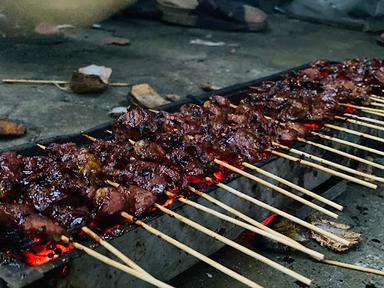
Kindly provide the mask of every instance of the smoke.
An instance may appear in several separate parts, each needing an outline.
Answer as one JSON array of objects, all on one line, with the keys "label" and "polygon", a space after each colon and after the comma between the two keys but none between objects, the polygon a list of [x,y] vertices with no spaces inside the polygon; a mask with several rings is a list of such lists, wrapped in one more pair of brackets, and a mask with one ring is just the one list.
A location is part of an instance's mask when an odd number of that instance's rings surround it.
[{"label": "smoke", "polygon": [[67,24],[77,26],[89,26],[105,19],[122,9],[136,2],[138,0],[0,0],[0,12],[3,16],[0,22],[0,28],[3,32],[20,33],[26,33],[34,31],[37,26],[44,24],[55,26]]}]

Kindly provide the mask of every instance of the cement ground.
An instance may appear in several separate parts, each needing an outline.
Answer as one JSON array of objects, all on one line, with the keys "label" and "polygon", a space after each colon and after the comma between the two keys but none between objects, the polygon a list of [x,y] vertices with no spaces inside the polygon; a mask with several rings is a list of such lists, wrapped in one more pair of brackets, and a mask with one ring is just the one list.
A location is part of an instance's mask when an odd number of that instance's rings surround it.
[{"label": "cement ground", "polygon": [[[375,44],[375,35],[304,22],[273,14],[270,18],[270,29],[265,33],[236,33],[204,30],[167,25],[157,22],[119,18],[102,23],[102,28],[71,31],[65,41],[54,43],[25,42],[6,39],[0,40],[0,78],[57,79],[68,79],[72,70],[90,64],[106,65],[113,68],[113,81],[136,83],[147,82],[162,94],[173,94],[186,95],[200,92],[199,85],[206,82],[221,86],[247,81],[321,58],[337,60],[354,57],[384,57],[384,48]],[[102,94],[82,96],[62,91],[53,86],[19,85],[0,84],[0,117],[7,117],[18,121],[28,127],[28,135],[19,139],[0,139],[0,150],[52,136],[77,132],[110,120],[107,112],[113,107],[127,104],[127,88],[112,88]],[[363,232],[363,244],[347,254],[337,255],[320,248],[326,255],[346,262],[359,263],[383,269],[384,265],[383,245],[384,241],[383,206],[383,191],[369,191],[361,188],[352,194],[346,193],[337,200],[346,207],[341,219],[356,226],[356,230]],[[298,254],[292,254],[293,263],[286,263],[283,255],[265,253],[270,257],[314,279],[314,287],[384,287],[384,278],[318,264]],[[292,280],[253,261],[229,248],[225,248],[214,256],[222,262],[268,287],[297,287]],[[237,283],[208,267],[199,264],[172,282],[179,287],[241,287]],[[108,38],[114,35],[129,38],[133,44],[124,47],[107,45]],[[189,44],[194,38],[216,42],[225,42],[225,46],[213,47]]]}]

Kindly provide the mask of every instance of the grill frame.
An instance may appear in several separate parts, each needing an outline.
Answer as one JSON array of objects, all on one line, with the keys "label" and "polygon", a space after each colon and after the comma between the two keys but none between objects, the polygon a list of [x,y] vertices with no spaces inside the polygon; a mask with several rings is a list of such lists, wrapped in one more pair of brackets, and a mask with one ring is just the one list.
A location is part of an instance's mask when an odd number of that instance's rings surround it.
[{"label": "grill frame", "polygon": [[[59,258],[41,266],[31,267],[14,259],[9,259],[0,253],[0,278],[11,287],[22,287],[32,283],[43,278],[45,274],[50,272],[61,266],[72,262],[77,258],[87,257],[82,253],[74,250]],[[247,91],[247,86],[257,86],[263,81],[279,79],[282,75],[292,72],[307,68],[309,64],[299,66],[261,78],[247,82],[233,85],[219,90],[201,94],[196,96],[188,95],[180,101],[158,107],[159,110],[164,110],[170,112],[177,111],[181,105],[189,103],[200,104],[212,96],[216,95],[220,95],[228,98],[235,103],[239,101],[242,94]],[[90,141],[86,139],[80,134],[75,134],[58,136],[39,141],[40,144],[48,145],[53,142],[58,143],[74,142],[80,146],[88,145]],[[278,207],[286,207],[293,202],[281,195],[270,191],[271,189],[257,188],[267,192],[263,192],[263,196],[267,199],[275,199],[272,204]],[[41,149],[36,147],[36,143],[20,145],[12,149],[23,155],[29,156],[34,155],[45,155]],[[111,136],[104,132],[111,127],[113,120],[86,131],[85,132],[97,138],[107,139]],[[280,167],[278,163],[284,161],[272,155],[268,159],[257,162],[255,166],[262,167],[271,167],[275,168]],[[121,236],[109,239],[114,244],[118,239],[140,230],[137,226],[130,224],[126,224],[123,228],[125,233]],[[143,219],[148,223],[156,225],[158,223],[163,223],[161,219],[167,217],[159,213],[152,213]],[[233,185],[243,186],[244,190],[254,186],[249,180],[247,185],[238,184],[238,182],[248,181],[238,176],[234,176],[224,182]],[[318,178],[317,172],[307,168],[302,168],[302,174],[295,177],[308,175],[307,179],[297,183],[303,185],[303,182],[310,182],[310,178]],[[178,212],[194,213],[183,204],[179,203],[175,203],[167,208]],[[241,230],[236,228],[224,234],[233,239]],[[216,188],[211,188],[204,191],[213,195],[220,195]],[[311,183],[305,183],[305,187],[309,189],[314,189],[319,183],[315,182]],[[299,143],[295,143],[293,147],[305,147],[305,150],[314,151],[314,149]],[[178,272],[178,274],[189,267],[197,261],[190,261]],[[261,220],[269,213],[262,213],[259,215],[248,215]],[[84,244],[100,249],[97,244],[89,240]],[[206,253],[210,254],[218,250],[222,245],[217,245]],[[367,144],[373,142],[362,139],[362,143]],[[332,154],[331,153],[322,151],[322,155]],[[324,183],[327,177],[323,179],[317,179]],[[231,196],[226,200],[234,201]],[[278,173],[279,176],[284,177],[283,173]],[[128,283],[133,284],[134,278]],[[343,122],[346,127],[351,126]],[[160,229],[164,231],[164,224]],[[170,273],[169,278],[175,276]],[[196,197],[191,200],[200,200]],[[251,192],[255,193],[253,187]],[[330,195],[330,199],[335,198]],[[163,279],[161,274],[159,277]],[[327,130],[322,129],[323,132]]]}]

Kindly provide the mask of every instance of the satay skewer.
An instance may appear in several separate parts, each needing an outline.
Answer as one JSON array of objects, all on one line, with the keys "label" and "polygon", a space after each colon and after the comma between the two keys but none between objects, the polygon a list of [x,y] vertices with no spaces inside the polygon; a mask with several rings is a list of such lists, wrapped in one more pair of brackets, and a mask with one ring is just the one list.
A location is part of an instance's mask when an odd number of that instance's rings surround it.
[{"label": "satay skewer", "polygon": [[[150,226],[145,224],[139,220],[135,220],[135,223],[143,226],[146,230],[150,231],[159,237],[169,242],[184,251],[194,256],[200,260],[208,264],[231,277],[250,287],[258,288],[263,287],[245,277],[214,261],[200,253],[185,245],[160,232],[160,231],[152,229],[147,230]],[[119,258],[126,263],[140,270],[134,270],[145,275],[148,277],[153,277],[127,257],[123,254],[124,257],[120,258],[122,253],[115,248],[106,241],[99,241],[103,240],[88,228],[83,227],[82,230],[96,240],[108,250]],[[125,218],[132,220],[131,216],[127,212],[122,212],[121,215]],[[92,141],[96,141],[97,139],[87,134],[83,134],[84,137],[86,137]],[[116,183],[111,181],[106,181],[111,185],[115,187],[121,186]],[[45,150],[46,146],[38,144],[39,147]],[[84,248],[84,246],[78,246],[82,244],[78,244],[76,248]],[[94,250],[84,250],[87,254]],[[116,262],[116,263],[120,264],[119,267],[128,267]],[[107,261],[106,259],[103,260]]]},{"label": "satay skewer", "polygon": [[302,159],[276,151],[272,150],[269,150],[271,153],[278,156],[294,162],[320,170],[329,174],[334,175],[349,181],[352,182],[365,186],[372,189],[377,189],[377,185],[351,176],[323,166],[306,160]]},{"label": "satay skewer", "polygon": [[296,245],[294,241],[289,241],[283,238],[269,233],[254,226],[229,216],[217,211],[195,202],[176,195],[172,193],[167,191],[166,194],[168,197],[175,198],[179,201],[187,205],[199,210],[236,225],[260,235],[266,237],[295,249],[304,253],[318,260],[324,259],[324,255],[311,249],[307,248],[303,248],[303,246],[298,244]]},{"label": "satay skewer", "polygon": [[[214,162],[217,164],[222,165],[227,168],[260,184],[267,187],[272,189],[288,197],[314,209],[324,214],[336,219],[339,218],[337,214],[326,209],[303,198],[284,189],[264,180],[258,177],[248,173],[236,168],[236,170],[234,169],[235,167],[215,158]],[[243,173],[239,173],[240,170]],[[225,165],[222,164],[224,163]]]},{"label": "satay skewer", "polygon": [[327,140],[342,144],[349,146],[365,151],[382,156],[384,156],[384,151],[382,151],[372,148],[362,145],[352,142],[338,138],[329,136],[327,135],[312,131],[311,134]]},{"label": "satay skewer", "polygon": [[71,244],[77,249],[82,251],[100,261],[110,266],[118,269],[126,273],[144,281],[153,285],[157,287],[166,288],[172,288],[173,286],[167,284],[151,276],[151,277],[127,266],[109,258],[77,242],[72,242],[69,238],[65,236],[61,236],[61,240],[65,243]]},{"label": "satay skewer", "polygon": [[382,270],[375,269],[352,264],[342,262],[328,259],[325,259],[321,261],[321,262],[338,267],[340,267],[357,271],[363,272],[384,276],[384,271]]},{"label": "satay skewer", "polygon": [[376,168],[384,170],[384,165],[380,164],[379,163],[364,159],[364,158],[356,156],[352,154],[339,150],[326,145],[321,144],[316,142],[304,139],[299,137],[297,140],[306,144],[311,145],[316,147],[342,156],[351,159],[368,165]]},{"label": "satay skewer", "polygon": [[[273,141],[273,145],[291,152],[300,156],[303,156],[309,159],[314,160],[327,165],[347,172],[353,174],[361,176],[366,178],[369,179],[383,183],[384,183],[384,178],[379,177],[374,175],[362,172],[334,162],[325,159],[296,149],[274,142]],[[366,182],[370,184],[372,183]]]},{"label": "satay skewer", "polygon": [[325,236],[330,238],[335,241],[336,241],[345,245],[350,245],[350,242],[332,233],[328,232],[309,223],[303,220],[274,207],[266,203],[256,199],[229,186],[222,183],[216,183],[216,185],[224,190],[233,194],[245,200],[265,209],[271,212],[281,216],[304,227],[317,233]]},{"label": "satay skewer", "polygon": [[370,96],[369,98],[375,101],[380,103],[384,103],[384,99],[383,98],[379,98],[379,96]]},{"label": "satay skewer", "polygon": [[269,233],[283,238],[286,240],[291,241],[303,246],[303,245],[287,236],[276,231],[248,216],[235,209],[228,205],[223,202],[222,202],[210,195],[198,190],[191,186],[189,186],[190,191],[199,196],[207,201],[212,203],[239,218],[251,224],[256,227]]},{"label": "satay skewer", "polygon": [[[337,219],[338,215],[337,214],[326,209],[305,199],[290,192],[282,188],[275,185],[255,176],[254,177],[254,181],[256,181],[261,184],[271,188],[282,194],[299,202],[312,208],[333,218]],[[96,141],[96,138],[93,137],[89,135],[83,133],[83,135],[87,138],[92,141]],[[130,140],[129,140],[132,145],[134,145],[136,141]],[[284,180],[288,183],[289,181]],[[294,185],[293,182],[292,185]]]},{"label": "satay skewer", "polygon": [[384,116],[384,110],[380,109],[372,108],[364,106],[360,106],[351,104],[343,103],[338,103],[338,105],[342,106],[356,109],[361,110],[365,112],[366,111],[372,112],[379,113],[383,116]]},{"label": "satay skewer", "polygon": [[149,277],[154,277],[151,275],[120,251],[108,242],[94,232],[89,228],[85,226],[81,228],[81,230],[110,252],[113,254],[128,266],[135,270],[144,274],[148,276]]},{"label": "satay skewer", "polygon": [[384,104],[382,103],[378,103],[379,101],[375,102],[371,102],[370,105],[378,107],[384,107]]},{"label": "satay skewer", "polygon": [[188,246],[177,240],[160,231],[129,214],[126,212],[122,212],[121,215],[123,218],[127,219],[131,222],[135,223],[136,225],[140,226],[152,234],[176,247],[185,252],[191,255],[213,267],[227,275],[250,287],[254,287],[256,288],[263,287],[258,284],[236,272],[226,267],[204,255]]},{"label": "satay skewer", "polygon": [[243,162],[242,165],[254,171],[277,181],[302,193],[315,199],[336,209],[340,211],[344,210],[342,206],[315,193],[305,188],[287,180],[274,174],[264,170],[256,166],[250,164],[246,162]]},{"label": "satay skewer", "polygon": [[355,135],[361,137],[384,143],[384,139],[370,134],[365,133],[350,129],[346,128],[331,124],[324,124],[325,127],[340,131]]},{"label": "satay skewer", "polygon": [[298,273],[293,271],[270,259],[259,254],[254,251],[247,248],[219,234],[177,213],[158,204],[155,204],[155,207],[172,217],[215,239],[242,252],[247,255],[275,269],[290,276],[291,277],[307,285],[311,284],[312,280]]},{"label": "satay skewer", "polygon": [[382,131],[384,131],[384,127],[360,121],[354,119],[350,119],[346,117],[338,116],[336,114],[335,119],[343,120],[347,122],[348,122],[361,126]]},{"label": "satay skewer", "polygon": [[353,114],[347,113],[342,114],[347,117],[356,119],[377,124],[382,125],[384,126],[384,121],[379,120],[367,117],[359,116]]},{"label": "satay skewer", "polygon": [[[321,259],[325,256],[318,252],[309,249],[308,254],[303,250],[295,248],[293,245],[287,244],[293,241],[287,241],[287,243],[282,242],[281,239],[274,239],[268,235],[264,235],[261,231],[253,226],[237,220],[233,218],[214,210],[190,200],[184,198],[178,197],[178,200],[185,204],[193,207],[215,216],[229,222],[265,237],[266,237],[284,244],[288,246],[298,250],[311,256],[322,263],[324,263],[336,266],[363,272],[371,273],[379,275],[384,276],[384,271],[350,264],[328,259]],[[174,194],[167,191],[167,195],[170,197],[176,197],[178,196]],[[308,248],[296,242],[293,243],[297,243],[297,246],[300,247]],[[310,255],[315,252],[317,254]]]},{"label": "satay skewer", "polygon": [[[235,219],[217,211],[209,208],[205,206],[184,198],[178,197],[177,199],[181,202],[185,204],[210,214],[219,218],[225,221],[229,222],[265,237],[266,237],[284,244],[290,247],[298,250],[311,256],[322,263],[324,263],[336,266],[363,272],[371,273],[379,275],[384,276],[384,271],[379,270],[350,264],[328,259],[322,258],[325,256],[318,252],[314,251],[310,249],[306,252],[308,248],[294,241],[293,243],[297,243],[297,245],[291,245],[293,241],[288,241],[284,243],[280,238],[275,239],[269,235],[266,235],[261,232],[267,233],[266,232],[251,225]],[[166,192],[169,197],[176,197],[178,196],[170,192]],[[295,248],[299,246],[299,249]]]}]

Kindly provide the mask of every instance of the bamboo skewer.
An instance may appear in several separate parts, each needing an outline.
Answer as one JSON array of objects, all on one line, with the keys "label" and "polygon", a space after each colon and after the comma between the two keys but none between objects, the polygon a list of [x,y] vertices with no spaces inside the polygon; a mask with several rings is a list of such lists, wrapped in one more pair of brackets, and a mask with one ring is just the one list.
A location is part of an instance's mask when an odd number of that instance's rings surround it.
[{"label": "bamboo skewer", "polygon": [[102,246],[121,260],[127,265],[133,269],[146,275],[150,277],[154,277],[151,275],[130,259],[120,251],[108,242],[106,241],[94,232],[89,228],[85,226],[81,228],[83,232],[84,232],[90,237],[100,244]]},{"label": "bamboo skewer", "polygon": [[324,259],[324,255],[311,249],[307,248],[304,249],[302,246],[295,242],[287,240],[281,237],[276,236],[247,223],[238,220],[234,218],[217,211],[195,202],[181,197],[177,197],[174,193],[166,192],[167,196],[171,197],[176,198],[181,202],[185,204],[190,206],[226,221],[241,227],[278,242],[286,245],[297,250],[309,255],[318,260]]},{"label": "bamboo skewer", "polygon": [[382,131],[384,131],[384,127],[360,121],[353,119],[349,119],[345,117],[337,116],[335,116],[335,119],[343,120],[351,123],[365,127]]},{"label": "bamboo skewer", "polygon": [[331,124],[324,124],[324,126],[335,130],[341,131],[358,136],[369,139],[374,140],[379,142],[384,143],[384,139],[370,134],[364,133],[350,129],[338,126]]},{"label": "bamboo skewer", "polygon": [[154,206],[163,212],[203,233],[225,244],[234,248],[255,259],[281,272],[286,274],[295,279],[307,285],[311,284],[312,280],[277,263],[268,258],[261,255],[233,241],[193,221],[181,215],[162,206],[158,204]]},{"label": "bamboo skewer", "polygon": [[384,271],[382,270],[375,269],[361,266],[357,265],[350,264],[337,261],[333,260],[323,259],[325,260],[321,260],[321,262],[331,265],[339,267],[341,267],[358,271],[370,273],[382,276],[384,276]]},{"label": "bamboo skewer", "polygon": [[[232,208],[222,202],[211,196],[203,192],[199,191],[192,187],[189,187],[192,192],[208,201],[213,203],[227,211],[232,214],[236,216],[257,227],[256,225],[262,226],[259,228],[268,232],[288,239],[285,240],[290,240],[296,243],[301,246],[305,247],[305,246],[284,235],[279,233],[280,232],[275,231],[251,218]],[[322,262],[333,265],[346,268],[353,269],[364,272],[372,273],[380,275],[383,275],[384,271],[368,268],[362,267],[357,265],[353,265],[335,261],[326,259],[325,258]]]},{"label": "bamboo skewer", "polygon": [[[8,84],[47,84],[62,85],[66,85],[70,84],[70,81],[58,80],[40,80],[30,79],[32,80],[24,79],[2,79],[2,82]],[[121,82],[112,82],[108,84],[109,86],[120,87],[125,87],[132,86],[132,84]]]},{"label": "bamboo skewer", "polygon": [[291,241],[301,245],[301,244],[292,239],[287,236],[276,231],[248,216],[233,208],[211,196],[190,186],[189,187],[190,191],[210,202],[214,204],[228,212],[249,223],[256,227],[269,233],[283,238],[289,241]]},{"label": "bamboo skewer", "polygon": [[125,212],[121,212],[121,216],[138,225],[142,227],[147,231],[164,240],[172,245],[189,254],[204,262],[220,271],[233,278],[250,287],[257,287],[255,288],[263,287],[245,277],[213,260],[188,246],[169,236],[156,229],[140,220],[136,219],[131,215]]},{"label": "bamboo skewer", "polygon": [[378,98],[378,96],[370,96],[370,100],[371,99],[375,101],[380,103],[384,103],[384,99],[382,98]]},{"label": "bamboo skewer", "polygon": [[[384,183],[384,179],[380,177],[378,177],[374,175],[365,173],[348,167],[322,158],[302,151],[279,144],[280,143],[273,142],[273,146],[274,145],[281,148],[298,155],[303,156],[308,158],[330,166],[348,172],[352,174],[358,175],[372,180],[377,181]],[[366,182],[370,184],[372,183]]]},{"label": "bamboo skewer", "polygon": [[308,166],[339,177],[352,182],[368,187],[368,188],[377,189],[377,185],[351,176],[323,166],[312,162],[289,155],[279,152],[271,150],[270,150],[272,154],[276,155],[289,160],[292,161]]},{"label": "bamboo skewer", "polygon": [[384,107],[384,104],[382,103],[378,103],[379,101],[375,102],[371,102],[370,105],[380,107]]},{"label": "bamboo skewer", "polygon": [[302,226],[319,234],[323,235],[332,239],[345,245],[350,245],[350,242],[332,233],[328,232],[309,223],[301,219],[294,216],[263,202],[256,199],[233,188],[222,183],[218,183],[217,186],[243,199],[252,203],[269,211],[277,214]]},{"label": "bamboo skewer", "polygon": [[339,143],[356,148],[362,150],[372,153],[382,156],[384,156],[384,151],[382,151],[368,147],[358,144],[348,141],[334,137],[315,132],[311,132],[311,134],[319,137],[324,139]]},{"label": "bamboo skewer", "polygon": [[65,236],[61,236],[61,239],[63,242],[72,244],[75,248],[80,250],[102,262],[108,265],[118,269],[124,272],[142,280],[151,284],[157,287],[166,288],[170,288],[174,287],[163,282],[133,269],[109,258],[77,242],[71,242],[69,238]]},{"label": "bamboo skewer", "polygon": [[368,160],[340,150],[331,147],[302,138],[298,137],[297,140],[306,144],[308,144],[319,148],[324,150],[329,151],[334,153],[354,160],[371,166],[380,169],[384,170],[384,165]]},{"label": "bamboo skewer", "polygon": [[[284,189],[264,180],[249,173],[248,173],[236,168],[238,170],[234,170],[235,167],[217,159],[213,160],[217,164],[222,165],[227,168],[258,183],[263,185],[276,191],[290,198],[295,200],[316,210],[324,214],[336,219],[339,218],[337,214],[326,209],[303,198]],[[241,171],[243,173],[241,173],[237,171]]]},{"label": "bamboo skewer", "polygon": [[351,104],[342,103],[338,103],[338,105],[342,106],[356,109],[366,111],[374,112],[379,113],[384,116],[384,111],[381,109],[372,108],[364,106],[359,106]]},{"label": "bamboo skewer", "polygon": [[257,167],[246,162],[243,162],[242,165],[257,172],[270,178],[278,181],[289,187],[293,188],[302,193],[326,204],[342,212],[343,208],[344,207],[340,205],[317,194],[287,180],[274,174]]},{"label": "bamboo skewer", "polygon": [[347,113],[342,114],[347,117],[353,118],[361,120],[368,122],[376,123],[377,124],[384,125],[384,121],[379,120],[370,118],[369,117],[365,117],[359,116],[353,114]]}]

